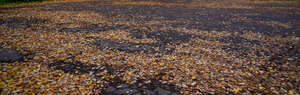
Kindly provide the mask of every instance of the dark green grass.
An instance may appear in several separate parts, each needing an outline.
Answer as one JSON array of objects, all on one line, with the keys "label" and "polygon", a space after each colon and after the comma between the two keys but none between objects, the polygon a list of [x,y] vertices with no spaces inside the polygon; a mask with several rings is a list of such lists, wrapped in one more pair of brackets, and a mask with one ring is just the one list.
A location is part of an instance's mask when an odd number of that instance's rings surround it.
[{"label": "dark green grass", "polygon": [[19,3],[32,2],[36,2],[47,1],[45,0],[0,0],[0,4],[6,4]]},{"label": "dark green grass", "polygon": [[251,0],[254,1],[300,1],[300,0]]}]

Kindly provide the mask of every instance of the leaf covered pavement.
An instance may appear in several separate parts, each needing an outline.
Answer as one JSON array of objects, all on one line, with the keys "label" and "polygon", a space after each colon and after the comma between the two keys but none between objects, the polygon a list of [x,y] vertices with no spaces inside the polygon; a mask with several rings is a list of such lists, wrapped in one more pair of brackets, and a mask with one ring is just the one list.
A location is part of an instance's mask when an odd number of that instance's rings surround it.
[{"label": "leaf covered pavement", "polygon": [[0,68],[0,94],[9,94],[18,93],[23,94],[111,94],[115,95],[134,94],[146,95],[167,94],[171,95],[181,94],[186,95],[197,94],[299,94],[300,89],[299,58],[299,24],[300,16],[298,3],[288,2],[233,0],[220,1],[194,0],[175,1],[161,0],[115,0],[111,1],[101,0],[72,0],[63,1],[27,4],[0,6],[0,34],[1,52],[5,53],[13,49],[12,56],[23,59],[11,61],[1,61]]}]

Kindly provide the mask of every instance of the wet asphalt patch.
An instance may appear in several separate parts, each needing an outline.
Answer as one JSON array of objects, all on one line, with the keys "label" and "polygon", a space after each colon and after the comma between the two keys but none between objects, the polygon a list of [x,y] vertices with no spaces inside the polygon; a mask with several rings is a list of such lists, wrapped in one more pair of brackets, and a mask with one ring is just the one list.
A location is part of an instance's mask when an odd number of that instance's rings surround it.
[{"label": "wet asphalt patch", "polygon": [[[131,84],[127,83],[121,79],[119,78],[122,76],[117,76],[114,78],[106,80],[108,82],[105,84],[105,88],[101,88],[102,92],[104,92],[100,95],[181,95],[174,85],[170,84],[162,83],[161,80],[162,75],[158,75],[153,79],[138,79],[135,83]],[[54,70],[59,70],[63,71],[67,73],[76,74],[92,74],[97,78],[101,78],[102,76],[97,74],[103,72],[107,72],[108,76],[117,74],[125,71],[131,68],[129,67],[123,67],[125,66],[120,67],[112,66],[114,65],[105,64],[102,66],[90,65],[86,65],[80,62],[69,62],[61,60],[59,60],[55,62],[48,65],[48,66]],[[99,88],[94,88],[97,89]]]},{"label": "wet asphalt patch", "polygon": [[[119,42],[108,40],[98,40],[92,43],[95,45],[96,45],[101,49],[108,49],[113,50],[124,51],[130,53],[138,52],[149,53],[170,53],[174,51],[175,50],[174,48],[170,48],[162,46],[154,45],[156,44],[140,43],[124,42]],[[157,51],[156,48],[159,48]]]},{"label": "wet asphalt patch", "polygon": [[153,39],[159,42],[156,44],[178,44],[183,42],[187,42],[196,35],[188,34],[190,33],[181,32],[173,30],[159,31],[153,31],[142,29],[134,29],[136,30],[131,30],[130,32],[131,34],[129,35],[133,38],[140,39],[146,38]]},{"label": "wet asphalt patch", "polygon": [[69,58],[65,60],[58,60],[52,63],[48,64],[48,67],[52,69],[53,70],[60,70],[66,72],[64,73],[77,74],[77,75],[84,74],[92,74],[95,78],[99,78],[103,76],[98,74],[105,71],[108,75],[112,75],[118,73],[116,72],[121,72],[125,70],[130,68],[131,67],[125,66],[121,67],[112,65],[111,64],[105,63],[102,65],[101,66],[92,64],[87,64],[77,61],[68,61],[70,60],[74,60],[71,58]]},{"label": "wet asphalt patch", "polygon": [[64,32],[70,32],[71,33],[83,31],[88,30],[84,28],[64,28],[59,31]]},{"label": "wet asphalt patch", "polygon": [[294,64],[296,66],[300,66],[300,58],[299,60],[300,56],[300,42],[296,43],[287,43],[285,46],[285,48],[281,49],[280,50],[278,53],[274,53],[270,58],[269,61],[277,64]]},{"label": "wet asphalt patch", "polygon": [[[295,10],[284,10],[284,12],[280,11],[275,12],[268,10],[241,9],[230,9],[206,8],[204,7],[190,8],[182,6],[172,6],[168,7],[156,6],[138,5],[134,6],[124,5],[121,6],[107,5],[92,7],[84,7],[86,6],[77,7],[80,3],[72,2],[75,4],[70,4],[70,2],[68,6],[63,6],[63,4],[57,4],[59,7],[51,8],[43,11],[85,11],[87,10],[103,14],[108,18],[111,18],[112,22],[121,20],[128,21],[128,20],[137,22],[138,23],[143,23],[154,20],[162,20],[175,21],[182,20],[182,22],[169,23],[168,26],[177,27],[183,27],[189,29],[197,29],[207,31],[225,31],[234,32],[249,31],[271,35],[299,35],[297,28],[298,22],[296,22],[300,20],[300,15],[295,14],[291,15],[286,13]],[[274,24],[265,24],[259,22],[277,22]],[[289,27],[284,27],[279,24],[289,24]],[[82,2],[82,3],[89,4],[96,3],[94,2]],[[119,17],[119,14],[123,14],[122,19]],[[113,19],[117,17],[119,19]]]},{"label": "wet asphalt patch", "polygon": [[0,63],[4,62],[7,63],[11,63],[17,61],[23,61],[24,60],[24,56],[19,53],[16,49],[6,48],[0,48]]},{"label": "wet asphalt patch", "polygon": [[[98,46],[102,49],[109,49],[123,51],[131,53],[131,52],[135,52],[154,53],[167,53],[165,54],[172,53],[175,49],[175,45],[177,45],[181,43],[187,42],[192,38],[196,35],[194,35],[182,32],[174,31],[175,30],[159,31],[153,31],[142,29],[135,29],[133,30],[129,30],[131,38],[134,39],[143,39],[148,38],[157,41],[156,43],[142,43],[124,42],[120,41],[120,42],[108,40],[98,40],[92,43],[93,44]],[[170,46],[171,44],[171,48]]]},{"label": "wet asphalt patch", "polygon": [[89,65],[85,65],[79,62],[68,62],[60,60],[58,61],[57,61],[54,63],[49,64],[49,67],[52,68],[56,70],[61,70],[67,73],[80,74],[88,73],[90,72],[94,72],[98,69],[95,68],[98,66]]},{"label": "wet asphalt patch", "polygon": [[[134,27],[136,28],[130,28],[126,31],[130,33],[131,40],[132,39],[137,39],[135,40],[146,39],[151,39],[157,41],[154,43],[137,43],[122,41],[102,40],[97,40],[97,39],[91,44],[96,45],[100,47],[100,49],[109,49],[113,50],[124,51],[130,53],[136,52],[153,53],[163,53],[167,54],[172,53],[175,49],[174,47],[179,44],[189,42],[191,38],[192,39],[196,38],[206,40],[212,41],[216,41],[229,44],[221,48],[226,51],[234,51],[252,53],[250,52],[254,50],[249,47],[258,46],[258,47],[267,46],[271,48],[273,44],[268,43],[259,41],[257,40],[251,40],[243,38],[238,36],[220,37],[219,37],[212,39],[208,37],[199,35],[182,32],[171,30],[152,30],[148,28],[140,28]],[[273,53],[271,52],[261,50],[263,51],[257,51],[255,54],[259,56],[269,56]],[[240,55],[244,57],[247,55],[245,54]]]},{"label": "wet asphalt patch", "polygon": [[30,51],[26,51],[25,53],[21,53],[21,52],[14,48],[4,48],[2,47],[2,43],[0,43],[0,63],[12,63],[17,61],[18,62],[26,61],[31,60],[32,60],[35,55],[34,53]]},{"label": "wet asphalt patch", "polygon": [[149,80],[142,79],[138,79],[135,83],[131,84],[125,82],[118,78],[114,78],[111,82],[106,85],[106,86],[107,87],[100,92],[104,92],[100,95],[180,95],[175,86],[171,84],[168,84],[160,82],[160,79],[147,79]]},{"label": "wet asphalt patch", "polygon": [[26,62],[30,60],[32,60],[35,55],[35,53],[30,51],[26,51],[25,53],[19,53],[21,52],[16,49],[12,48],[1,48],[0,46],[0,63],[4,62],[5,63],[21,62]]},{"label": "wet asphalt patch", "polygon": [[44,19],[36,18],[30,17],[32,18],[18,17],[9,17],[11,18],[0,19],[0,25],[2,25],[6,26],[10,28],[20,28],[24,29],[29,28],[35,26],[33,25],[39,26],[39,24],[44,24],[48,22],[48,20]]},{"label": "wet asphalt patch", "polygon": [[[108,1],[86,1],[82,2],[74,2],[62,3],[50,4],[43,7],[42,11],[92,11],[96,13],[104,14],[108,18],[113,21],[126,20],[134,21],[144,23],[148,21],[155,20],[168,20],[172,21],[177,20],[182,20],[185,22],[169,23],[169,26],[178,27],[183,27],[189,29],[196,29],[208,31],[227,31],[234,32],[249,31],[261,33],[269,35],[295,35],[300,36],[298,27],[300,18],[300,14],[288,14],[291,13],[296,13],[297,11],[292,9],[286,10],[280,10],[276,11],[268,10],[246,9],[227,8],[223,9],[202,7],[192,8],[181,6],[176,6],[166,7],[158,6],[138,5],[134,6],[124,5],[120,6],[108,5],[104,5],[91,7],[87,6],[79,6],[82,5],[93,5],[97,3],[105,3]],[[277,6],[290,6],[298,8],[297,4],[271,4],[257,4],[254,6],[258,7],[267,8]],[[28,6],[10,7],[0,9],[7,10],[11,10],[21,8],[26,8],[39,7],[39,5],[33,6],[26,5]],[[12,20],[8,20],[8,23],[19,22],[21,21],[21,26],[23,22],[34,22],[37,20],[32,20],[30,21],[19,18],[16,20],[9,18]],[[283,24],[289,24],[289,27],[284,27],[280,25],[276,24],[270,25],[259,23],[257,23],[262,21],[263,22],[277,22]],[[182,2],[178,0],[167,1],[163,0],[158,2]],[[123,18],[117,19],[112,19],[117,17],[119,14],[124,14]],[[1,18],[0,24],[7,21]],[[184,0],[184,2],[189,2],[195,0]],[[139,1],[150,1],[148,0],[136,0]],[[7,26],[17,26],[11,24]],[[26,24],[25,27],[31,24]],[[222,22],[228,22],[225,24]]]},{"label": "wet asphalt patch", "polygon": [[[71,33],[81,32],[85,31],[90,33],[105,32],[112,30],[123,29],[127,29],[131,26],[116,24],[111,25],[100,23],[96,24],[92,24],[84,22],[78,24],[83,26],[81,27],[67,28],[63,28],[58,31],[62,32]],[[64,24],[60,25],[63,26],[63,25]]]},{"label": "wet asphalt patch", "polygon": [[179,90],[176,86],[171,83],[165,83],[161,82],[163,81],[162,77],[166,74],[160,73],[156,75],[155,74],[152,78],[146,79],[140,79],[134,80],[136,81],[132,83],[128,83],[122,80],[120,75],[112,79],[108,80],[108,83],[105,84],[105,89],[101,89],[103,90],[100,92],[104,92],[100,95],[182,95],[180,94],[179,94]]}]

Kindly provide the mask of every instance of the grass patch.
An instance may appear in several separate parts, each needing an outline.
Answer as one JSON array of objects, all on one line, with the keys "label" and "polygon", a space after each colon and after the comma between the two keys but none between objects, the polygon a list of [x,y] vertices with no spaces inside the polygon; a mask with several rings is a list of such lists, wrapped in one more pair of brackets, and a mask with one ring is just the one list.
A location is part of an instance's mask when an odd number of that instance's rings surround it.
[{"label": "grass patch", "polygon": [[32,2],[36,2],[47,1],[45,0],[0,0],[0,4],[8,4],[19,3]]},{"label": "grass patch", "polygon": [[254,1],[300,1],[300,0],[251,0]]}]

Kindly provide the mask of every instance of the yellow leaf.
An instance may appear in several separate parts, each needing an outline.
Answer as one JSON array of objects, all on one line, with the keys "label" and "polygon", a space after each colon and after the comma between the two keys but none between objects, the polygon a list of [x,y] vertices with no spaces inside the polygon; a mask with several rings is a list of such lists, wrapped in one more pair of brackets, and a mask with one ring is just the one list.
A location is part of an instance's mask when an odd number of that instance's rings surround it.
[{"label": "yellow leaf", "polygon": [[91,85],[93,82],[91,81],[87,84]]},{"label": "yellow leaf", "polygon": [[162,76],[162,77],[163,80],[167,80],[167,77],[166,76]]},{"label": "yellow leaf", "polygon": [[155,65],[158,63],[154,62],[151,64]]},{"label": "yellow leaf", "polygon": [[5,88],[5,84],[6,86],[5,82],[1,81],[0,84],[0,88]]},{"label": "yellow leaf", "polygon": [[278,91],[274,90],[272,90],[272,93],[278,93]]},{"label": "yellow leaf", "polygon": [[41,87],[38,85],[34,85],[34,89],[35,88],[37,89]]},{"label": "yellow leaf", "polygon": [[226,89],[226,87],[224,86],[222,86],[222,89]]},{"label": "yellow leaf", "polygon": [[130,71],[126,73],[130,74],[128,75],[132,75],[134,71]]},{"label": "yellow leaf", "polygon": [[294,95],[294,93],[291,89],[288,94],[289,95]]},{"label": "yellow leaf", "polygon": [[159,62],[159,65],[162,66],[165,64],[163,62]]},{"label": "yellow leaf", "polygon": [[168,75],[170,73],[167,71],[164,73]]},{"label": "yellow leaf", "polygon": [[115,55],[111,53],[109,56],[111,57]]},{"label": "yellow leaf", "polygon": [[115,78],[115,75],[110,75],[110,77],[111,79]]},{"label": "yellow leaf", "polygon": [[156,75],[160,73],[156,71],[155,73]]},{"label": "yellow leaf", "polygon": [[14,84],[10,85],[9,84],[9,88],[11,88],[15,89],[16,87],[16,85],[12,85]]},{"label": "yellow leaf", "polygon": [[147,65],[148,64],[144,62],[143,65]]},{"label": "yellow leaf", "polygon": [[196,76],[192,76],[192,79],[196,79]]},{"label": "yellow leaf", "polygon": [[223,81],[225,79],[223,78],[218,79]]},{"label": "yellow leaf", "polygon": [[91,55],[89,51],[86,55],[88,57],[92,56]]},{"label": "yellow leaf", "polygon": [[69,43],[68,46],[71,47],[72,47],[72,43]]},{"label": "yellow leaf", "polygon": [[36,56],[32,59],[38,60],[42,58],[40,56]]},{"label": "yellow leaf", "polygon": [[207,64],[204,62],[199,63],[202,65]]},{"label": "yellow leaf", "polygon": [[66,59],[64,57],[61,57],[57,58],[57,60],[64,61]]},{"label": "yellow leaf", "polygon": [[237,89],[233,89],[232,92],[236,94],[240,92],[242,89],[240,88],[235,88]]}]

